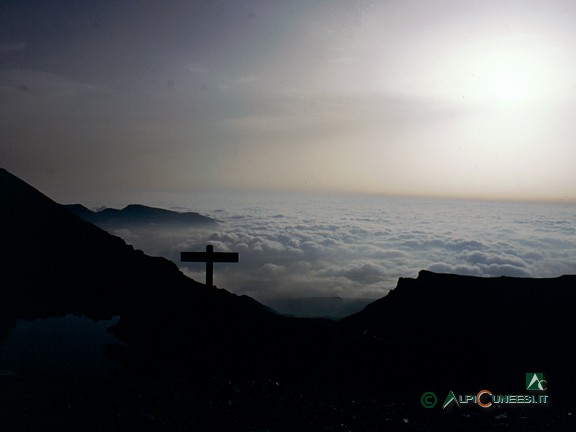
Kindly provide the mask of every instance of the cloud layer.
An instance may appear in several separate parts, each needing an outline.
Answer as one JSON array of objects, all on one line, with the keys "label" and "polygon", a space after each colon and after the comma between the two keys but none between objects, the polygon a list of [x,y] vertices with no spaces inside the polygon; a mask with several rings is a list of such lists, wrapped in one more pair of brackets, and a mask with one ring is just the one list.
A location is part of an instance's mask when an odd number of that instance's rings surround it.
[{"label": "cloud layer", "polygon": [[415,277],[420,269],[479,276],[553,277],[576,272],[576,206],[404,199],[376,197],[276,195],[232,203],[224,210],[211,207],[192,209],[224,221],[218,228],[206,230],[190,228],[185,230],[153,229],[144,231],[126,230],[116,233],[147,253],[164,256],[178,263],[187,274],[200,281],[204,280],[203,264],[179,263],[179,251],[202,251],[208,241],[218,251],[235,251],[240,253],[240,264],[215,264],[215,285],[242,294],[247,294],[262,300],[275,298],[339,296],[350,298],[378,298],[396,286],[399,277]]}]

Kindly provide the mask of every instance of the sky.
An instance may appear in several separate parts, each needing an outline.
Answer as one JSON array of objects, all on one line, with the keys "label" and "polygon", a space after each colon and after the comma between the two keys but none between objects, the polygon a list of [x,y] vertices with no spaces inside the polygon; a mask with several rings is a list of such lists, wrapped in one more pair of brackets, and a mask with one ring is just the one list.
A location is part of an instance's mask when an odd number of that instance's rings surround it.
[{"label": "sky", "polygon": [[114,192],[129,197],[142,192],[245,190],[335,192],[490,199],[576,201],[576,122],[572,121],[576,106],[576,2],[565,0],[438,0],[432,1],[308,0],[162,1],[142,0],[74,1],[9,0],[0,2],[0,165],[60,202],[79,202],[106,205],[105,197]]}]

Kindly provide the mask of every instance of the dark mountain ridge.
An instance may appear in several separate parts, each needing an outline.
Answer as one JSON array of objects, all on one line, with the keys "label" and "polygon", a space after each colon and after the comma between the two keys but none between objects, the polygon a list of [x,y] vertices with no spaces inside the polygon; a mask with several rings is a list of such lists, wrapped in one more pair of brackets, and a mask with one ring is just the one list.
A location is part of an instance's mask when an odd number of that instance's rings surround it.
[{"label": "dark mountain ridge", "polygon": [[100,211],[93,211],[80,204],[64,205],[70,211],[84,220],[95,224],[99,226],[120,225],[133,225],[137,224],[150,225],[170,225],[177,224],[198,225],[215,224],[218,222],[213,219],[194,212],[179,212],[137,204],[131,204],[120,210],[111,208],[107,208]]},{"label": "dark mountain ridge", "polygon": [[[533,371],[545,373],[554,384],[552,391],[568,392],[575,382],[572,371],[576,356],[576,323],[574,319],[574,310],[576,303],[576,275],[567,275],[556,278],[519,278],[505,277],[485,278],[421,271],[417,279],[400,278],[397,287],[386,296],[367,306],[363,311],[343,319],[339,322],[341,333],[363,339],[384,356],[393,353],[387,365],[403,370],[419,388],[439,387],[446,390],[451,386],[473,388],[492,384],[495,388],[522,391],[523,374]],[[396,385],[403,386],[401,378]]]},{"label": "dark mountain ridge", "polygon": [[129,246],[122,240],[83,220],[6,171],[0,169],[0,196],[3,204],[0,216],[0,336],[5,336],[18,318],[30,319],[61,316],[70,313],[96,319],[108,319],[119,314],[120,320],[112,332],[126,342],[126,346],[111,347],[110,355],[137,368],[193,372],[200,367],[218,371],[232,352],[236,358],[233,367],[227,366],[225,370],[255,370],[259,364],[250,356],[290,358],[286,352],[291,340],[295,344],[308,343],[306,334],[296,338],[293,333],[305,333],[323,324],[311,321],[293,326],[284,318],[247,296],[237,296],[225,290],[206,286],[184,276],[174,264],[166,259],[147,256]]}]

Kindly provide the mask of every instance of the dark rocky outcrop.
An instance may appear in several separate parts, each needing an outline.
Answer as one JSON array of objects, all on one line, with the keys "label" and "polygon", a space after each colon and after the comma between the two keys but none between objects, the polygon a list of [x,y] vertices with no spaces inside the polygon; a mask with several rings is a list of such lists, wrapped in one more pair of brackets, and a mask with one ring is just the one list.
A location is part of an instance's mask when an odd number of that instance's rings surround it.
[{"label": "dark rocky outcrop", "polygon": [[[524,391],[524,374],[528,372],[543,372],[549,378],[551,391],[571,392],[575,381],[572,371],[576,358],[576,323],[574,319],[574,308],[576,304],[576,276],[565,276],[549,279],[512,278],[508,277],[485,278],[433,273],[421,270],[417,279],[401,278],[396,288],[385,297],[367,306],[363,311],[341,320],[339,328],[360,346],[359,350],[366,350],[365,346],[372,346],[371,356],[376,361],[387,365],[387,373],[380,374],[399,387],[447,389],[451,388],[474,389],[486,386],[508,391]],[[365,370],[376,371],[376,366]]]}]

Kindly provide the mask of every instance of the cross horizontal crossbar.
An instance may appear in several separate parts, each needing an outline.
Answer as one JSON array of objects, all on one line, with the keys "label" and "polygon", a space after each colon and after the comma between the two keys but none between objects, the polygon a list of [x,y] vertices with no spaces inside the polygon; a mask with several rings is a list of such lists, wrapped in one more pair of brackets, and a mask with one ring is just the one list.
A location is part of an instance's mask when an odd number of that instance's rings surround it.
[{"label": "cross horizontal crossbar", "polygon": [[239,254],[231,252],[230,253],[224,252],[181,252],[181,261],[184,262],[239,262]]},{"label": "cross horizontal crossbar", "polygon": [[206,286],[213,287],[213,262],[239,262],[239,254],[234,252],[213,252],[213,245],[206,245],[206,252],[181,252],[181,262],[206,262]]}]

